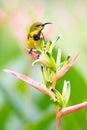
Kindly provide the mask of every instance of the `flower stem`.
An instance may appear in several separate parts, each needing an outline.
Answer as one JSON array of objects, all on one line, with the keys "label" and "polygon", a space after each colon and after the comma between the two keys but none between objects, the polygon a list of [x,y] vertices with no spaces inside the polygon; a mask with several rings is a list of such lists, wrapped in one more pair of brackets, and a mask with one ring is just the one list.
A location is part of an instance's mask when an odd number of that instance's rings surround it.
[{"label": "flower stem", "polygon": [[61,117],[62,115],[61,111],[57,111],[56,114],[56,130],[60,130]]}]

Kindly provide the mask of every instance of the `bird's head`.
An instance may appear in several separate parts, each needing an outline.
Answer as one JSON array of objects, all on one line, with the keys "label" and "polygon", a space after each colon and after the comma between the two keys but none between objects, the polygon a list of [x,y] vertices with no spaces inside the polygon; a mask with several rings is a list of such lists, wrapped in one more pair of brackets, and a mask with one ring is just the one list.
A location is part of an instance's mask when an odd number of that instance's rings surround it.
[{"label": "bird's head", "polygon": [[39,32],[42,31],[45,26],[45,25],[50,24],[52,23],[48,22],[44,23],[38,22],[36,22],[32,24],[30,28],[30,32],[32,32],[36,30]]}]

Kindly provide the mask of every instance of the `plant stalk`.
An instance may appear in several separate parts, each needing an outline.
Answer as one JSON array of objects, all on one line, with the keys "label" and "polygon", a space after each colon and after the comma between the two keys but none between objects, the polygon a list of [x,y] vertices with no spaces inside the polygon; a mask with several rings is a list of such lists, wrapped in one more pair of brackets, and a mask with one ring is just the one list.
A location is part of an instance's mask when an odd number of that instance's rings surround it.
[{"label": "plant stalk", "polygon": [[62,115],[61,111],[57,111],[56,114],[56,130],[60,130],[61,119]]}]

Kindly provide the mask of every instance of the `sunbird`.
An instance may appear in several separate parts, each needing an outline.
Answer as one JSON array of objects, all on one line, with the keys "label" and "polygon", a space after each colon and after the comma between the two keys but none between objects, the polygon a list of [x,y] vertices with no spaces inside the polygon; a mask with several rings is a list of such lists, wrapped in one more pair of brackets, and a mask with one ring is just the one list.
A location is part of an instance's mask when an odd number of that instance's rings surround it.
[{"label": "sunbird", "polygon": [[30,27],[30,28],[27,38],[27,47],[31,49],[35,49],[37,45],[40,49],[41,45],[41,40],[40,42],[41,38],[44,38],[44,36],[42,32],[43,28],[44,30],[45,25],[50,24],[52,23],[48,22],[44,23],[38,22],[33,23]]}]

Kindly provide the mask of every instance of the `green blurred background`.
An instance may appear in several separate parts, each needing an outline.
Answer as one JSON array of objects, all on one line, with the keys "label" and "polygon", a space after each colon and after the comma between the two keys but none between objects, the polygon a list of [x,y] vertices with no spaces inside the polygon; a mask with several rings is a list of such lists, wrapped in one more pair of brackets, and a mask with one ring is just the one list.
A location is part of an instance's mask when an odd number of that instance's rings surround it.
[{"label": "green blurred background", "polygon": [[[56,130],[55,112],[54,108],[48,96],[41,93],[34,89],[30,86],[22,81],[2,71],[6,68],[28,75],[32,78],[38,81],[42,82],[42,80],[40,72],[39,65],[32,67],[31,62],[32,64],[32,58],[22,49],[22,45],[26,42],[26,38],[29,27],[34,21],[48,22],[52,22],[54,24],[47,26],[44,30],[44,34],[47,39],[55,40],[59,33],[61,35],[61,39],[57,43],[56,48],[54,52],[54,56],[56,57],[56,49],[59,48],[62,50],[62,54],[66,56],[70,54],[72,59],[78,51],[82,49],[82,51],[79,57],[74,66],[70,69],[68,73],[57,82],[57,87],[61,93],[64,80],[70,80],[71,84],[71,93],[70,100],[68,105],[72,105],[80,103],[87,100],[87,42],[87,0],[66,0],[62,1],[56,0],[33,0],[35,1],[29,0],[0,0],[0,130]],[[61,130],[87,130],[87,107],[77,112],[64,117],[63,118],[61,124]]]}]

